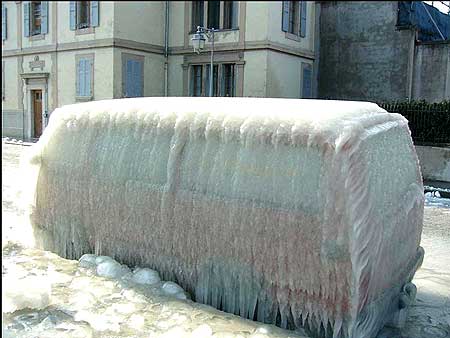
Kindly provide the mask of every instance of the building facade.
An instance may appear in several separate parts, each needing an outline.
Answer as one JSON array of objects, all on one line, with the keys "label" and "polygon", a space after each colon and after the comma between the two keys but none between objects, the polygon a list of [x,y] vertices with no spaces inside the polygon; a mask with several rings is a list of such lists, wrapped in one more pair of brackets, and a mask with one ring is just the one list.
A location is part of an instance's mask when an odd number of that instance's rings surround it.
[{"label": "building facade", "polygon": [[50,113],[58,107],[78,102],[127,97],[152,96],[208,96],[211,42],[207,41],[205,50],[199,54],[194,52],[191,40],[197,26],[219,29],[215,34],[213,80],[214,96],[284,97],[289,98],[315,97],[317,93],[317,6],[315,2],[297,1],[290,2],[194,1],[105,2],[99,1],[44,2],[7,1],[2,3],[2,135],[27,139],[39,137],[47,124]]},{"label": "building facade", "polygon": [[423,2],[399,1],[374,2],[370,1],[335,1],[327,2],[323,1],[320,10],[320,23],[319,98],[373,101],[379,102],[390,101],[425,100],[429,102],[437,102],[450,99],[450,16]]}]

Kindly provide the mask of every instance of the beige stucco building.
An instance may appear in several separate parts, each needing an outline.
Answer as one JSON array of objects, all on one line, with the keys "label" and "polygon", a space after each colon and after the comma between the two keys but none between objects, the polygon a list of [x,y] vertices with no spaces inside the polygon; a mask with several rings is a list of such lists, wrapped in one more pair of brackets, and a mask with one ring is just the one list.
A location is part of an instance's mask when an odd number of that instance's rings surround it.
[{"label": "beige stucco building", "polygon": [[2,135],[28,139],[38,137],[47,124],[49,115],[57,107],[82,101],[141,96],[171,96],[208,95],[210,52],[211,41],[206,40],[206,47],[200,54],[194,53],[191,39],[197,25],[216,28],[214,54],[214,95],[226,96],[279,97],[296,98],[317,96],[317,28],[318,6],[315,2],[304,2],[188,1],[110,2],[105,1],[43,2],[5,1],[2,6]]}]

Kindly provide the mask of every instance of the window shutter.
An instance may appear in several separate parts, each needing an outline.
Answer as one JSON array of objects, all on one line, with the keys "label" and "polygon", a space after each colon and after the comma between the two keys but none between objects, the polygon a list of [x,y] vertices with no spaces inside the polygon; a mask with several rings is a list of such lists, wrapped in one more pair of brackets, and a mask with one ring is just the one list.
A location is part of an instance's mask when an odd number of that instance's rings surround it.
[{"label": "window shutter", "polygon": [[6,40],[7,36],[7,9],[3,3],[2,4],[2,40]]},{"label": "window shutter", "polygon": [[301,10],[300,8],[301,13],[300,30],[300,35],[301,37],[305,37],[306,36],[307,14],[307,2],[305,1],[300,1]]},{"label": "window shutter", "polygon": [[237,1],[232,1],[232,5],[231,22],[231,28],[238,28],[238,6],[239,2]]},{"label": "window shutter", "polygon": [[25,37],[29,37],[30,35],[30,1],[29,3],[28,1],[23,3],[23,8],[24,26],[24,35]]},{"label": "window shutter", "polygon": [[282,31],[287,32],[288,32],[289,26],[289,15],[290,5],[290,1],[283,1],[282,4]]},{"label": "window shutter", "polygon": [[85,75],[86,87],[86,91],[85,95],[88,96],[92,96],[92,77],[93,67],[93,63],[91,59],[87,59],[86,61],[85,59]]},{"label": "window shutter", "polygon": [[96,27],[99,26],[99,1],[91,1],[90,4],[90,23],[92,27]]},{"label": "window shutter", "polygon": [[125,96],[127,97],[131,97],[132,95],[132,60],[127,60],[126,63],[126,77]]},{"label": "window shutter", "polygon": [[77,81],[76,96],[81,96],[82,86],[83,88],[82,79],[82,61],[84,60],[78,60],[77,65]]},{"label": "window shutter", "polygon": [[143,93],[143,62],[141,61],[137,61],[136,64],[136,83],[137,89],[136,96],[140,97],[144,96]]},{"label": "window shutter", "polygon": [[76,30],[76,1],[70,1],[70,10],[69,8],[70,16],[70,30]]},{"label": "window shutter", "polygon": [[48,1],[45,1],[41,2],[41,34],[47,34],[48,32]]}]

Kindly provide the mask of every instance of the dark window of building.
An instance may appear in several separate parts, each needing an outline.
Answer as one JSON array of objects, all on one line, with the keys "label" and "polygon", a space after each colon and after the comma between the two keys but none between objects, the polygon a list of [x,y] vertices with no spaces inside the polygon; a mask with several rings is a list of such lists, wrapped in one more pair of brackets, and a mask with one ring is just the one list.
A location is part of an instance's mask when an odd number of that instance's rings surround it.
[{"label": "dark window of building", "polygon": [[235,96],[235,65],[233,64],[223,64],[222,67],[222,77],[221,92],[221,96],[231,97]]},{"label": "dark window of building", "polygon": [[41,34],[41,2],[32,2],[31,5],[31,35],[37,35]]},{"label": "dark window of building", "polygon": [[[218,96],[218,72],[219,68],[218,65],[214,65],[213,68],[213,95],[211,96]],[[210,96],[210,65],[207,65],[206,68],[206,77],[205,92],[205,96]]]},{"label": "dark window of building", "polygon": [[226,29],[230,29],[237,28],[237,2],[233,1],[224,1],[224,13],[223,28]]},{"label": "dark window of building", "polygon": [[193,1],[192,4],[192,32],[198,31],[197,30],[197,26],[199,26],[203,27],[204,25],[204,1]]},{"label": "dark window of building", "polygon": [[219,29],[220,9],[220,1],[208,1],[208,9],[207,26],[208,28],[212,28]]},{"label": "dark window of building", "polygon": [[289,33],[291,33],[297,35],[299,34],[299,2],[297,1],[293,1],[290,3],[289,16]]},{"label": "dark window of building", "polygon": [[195,65],[191,67],[191,82],[190,95],[193,96],[202,96],[202,66],[200,65]]},{"label": "dark window of building", "polygon": [[90,26],[90,1],[79,1],[78,4],[77,15],[77,25],[79,29],[86,28]]}]

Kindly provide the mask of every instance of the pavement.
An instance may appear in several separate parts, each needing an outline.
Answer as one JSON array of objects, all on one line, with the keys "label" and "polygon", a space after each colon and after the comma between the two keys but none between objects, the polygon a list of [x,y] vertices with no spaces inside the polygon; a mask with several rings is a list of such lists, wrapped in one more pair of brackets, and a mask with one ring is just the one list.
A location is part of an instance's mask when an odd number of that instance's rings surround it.
[{"label": "pavement", "polygon": [[[425,250],[425,257],[422,266],[417,272],[413,281],[416,285],[418,290],[415,303],[411,307],[407,319],[407,325],[402,330],[385,328],[378,334],[377,338],[450,338],[450,208],[441,204],[425,206],[424,223],[421,245]],[[3,138],[2,148],[2,248],[8,240],[23,242],[29,241],[31,236],[21,204],[22,197],[19,188],[23,180],[19,171],[20,157],[30,143],[21,143],[8,141]]]}]

